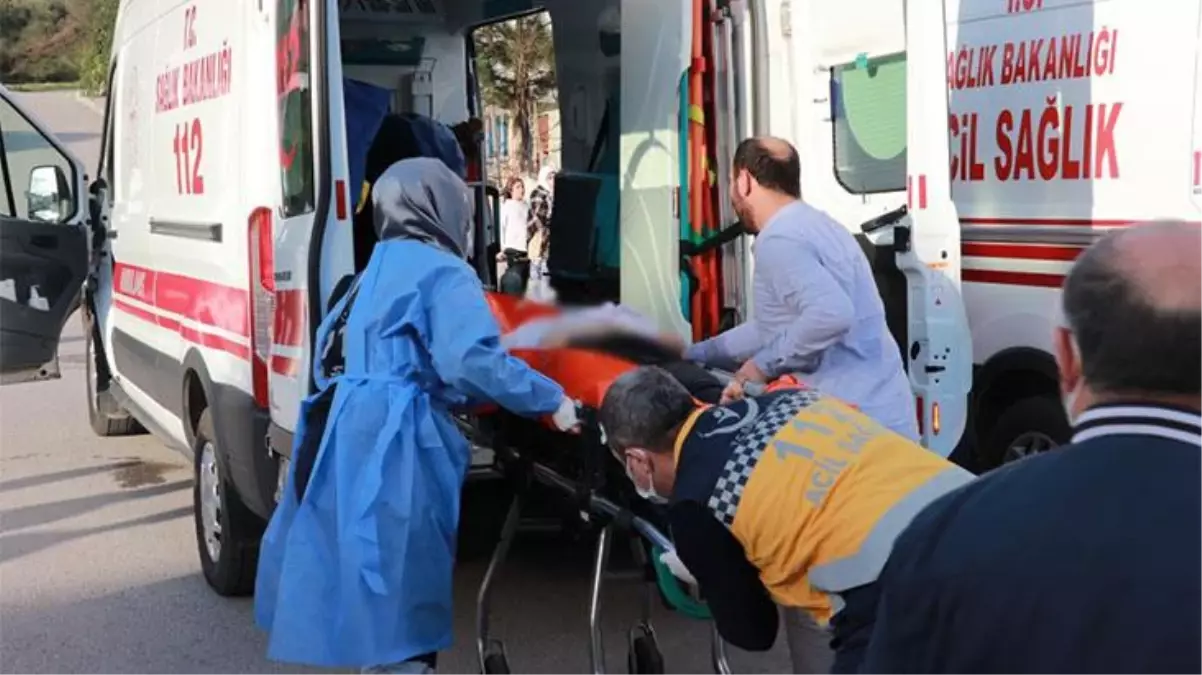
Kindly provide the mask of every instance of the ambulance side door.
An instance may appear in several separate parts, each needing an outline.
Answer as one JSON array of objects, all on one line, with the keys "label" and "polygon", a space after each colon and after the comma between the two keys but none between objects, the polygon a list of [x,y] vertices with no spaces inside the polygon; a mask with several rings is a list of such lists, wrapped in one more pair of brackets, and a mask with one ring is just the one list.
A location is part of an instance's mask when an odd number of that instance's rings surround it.
[{"label": "ambulance side door", "polygon": [[948,124],[949,112],[946,78],[946,26],[944,1],[906,1],[907,85],[907,214],[893,233],[897,265],[906,277],[908,290],[908,343],[905,348],[909,376],[916,396],[920,436],[924,446],[948,458],[966,429],[973,360],[971,335],[961,289],[961,246],[959,217],[951,195]]},{"label": "ambulance side door", "polygon": [[88,270],[88,237],[83,165],[20,107],[8,89],[0,85],[0,384],[60,378],[57,357],[61,329],[76,305]]}]

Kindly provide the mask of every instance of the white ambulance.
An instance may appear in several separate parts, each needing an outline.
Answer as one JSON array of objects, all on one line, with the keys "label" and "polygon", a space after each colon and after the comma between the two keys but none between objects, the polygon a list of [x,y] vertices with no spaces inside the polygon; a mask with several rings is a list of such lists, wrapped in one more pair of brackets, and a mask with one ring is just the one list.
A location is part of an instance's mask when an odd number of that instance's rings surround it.
[{"label": "white ambulance", "polygon": [[1072,259],[1102,232],[1167,217],[1198,223],[1202,213],[1202,4],[1194,0],[1167,0],[1143,5],[1127,0],[961,0],[947,2],[952,192],[962,222],[964,295],[970,319],[976,364],[973,413],[979,459],[986,467],[1042,450],[1068,438],[1051,353],[1051,331],[1058,318],[1059,289]]},{"label": "white ambulance", "polygon": [[[600,183],[619,186],[620,299],[687,334],[679,267],[683,137],[690,113],[679,86],[690,64],[694,0],[219,0],[202,3],[125,0],[115,32],[102,156],[88,207],[82,170],[41,130],[46,156],[2,164],[7,192],[0,285],[15,280],[12,298],[0,291],[0,368],[9,380],[54,377],[54,347],[74,289],[87,276],[83,302],[89,349],[89,413],[96,432],[108,436],[145,427],[194,459],[197,542],[205,578],[221,594],[251,591],[257,542],[271,510],[302,398],[311,390],[309,363],[313,334],[340,280],[356,272],[348,122],[356,113],[345,96],[349,79],[387,89],[392,111],[415,111],[450,124],[483,114],[473,32],[481,25],[542,10],[552,21],[561,140],[556,212],[580,214],[591,233]],[[891,0],[707,2],[713,47],[717,181],[725,186],[728,159],[739,137],[768,133],[792,140],[802,155],[804,198],[858,231],[875,268],[917,397],[925,444],[946,456],[964,436],[994,462],[1001,427],[1007,449],[1032,437],[1063,440],[1048,342],[1056,291],[1043,275],[1062,275],[1066,243],[1044,239],[1072,235],[1073,252],[1108,224],[1161,215],[1197,217],[1192,185],[1178,182],[1176,153],[1195,142],[1198,3],[1166,3],[1165,16],[1136,11],[1133,0],[965,0],[942,3]],[[1123,71],[1089,47],[1089,77],[1059,80],[1015,76],[1018,43],[1031,60],[1032,41],[1093,31],[1099,20],[1122,37],[1109,43],[1118,59],[1151,59],[1150,40],[1177,45],[1183,58],[1156,64],[1176,85],[1156,92],[1157,113],[1148,112],[1152,91],[1125,100],[1121,121],[1109,122]],[[723,250],[724,307],[745,318],[751,267],[744,240]],[[1049,130],[1021,111],[1046,100],[1055,89],[1058,119],[1083,119],[1052,152]],[[1108,173],[1110,155],[1137,142],[1127,189]],[[1069,177],[1070,150],[1089,142],[1090,172]],[[619,155],[614,176],[596,171],[598,148]],[[487,167],[478,165],[478,221],[485,223]],[[488,280],[488,236],[477,236],[476,261]],[[1035,187],[1049,156],[1060,157],[1064,168]],[[0,131],[21,118],[6,94]],[[1152,83],[1123,83],[1122,94],[1138,94]],[[970,400],[974,347],[980,371]]]}]

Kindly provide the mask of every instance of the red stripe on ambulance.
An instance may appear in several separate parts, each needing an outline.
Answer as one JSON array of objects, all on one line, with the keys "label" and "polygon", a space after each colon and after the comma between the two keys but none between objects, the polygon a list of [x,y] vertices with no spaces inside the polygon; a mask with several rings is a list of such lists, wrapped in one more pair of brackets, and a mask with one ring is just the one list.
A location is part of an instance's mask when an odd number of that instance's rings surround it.
[{"label": "red stripe on ambulance", "polygon": [[[248,295],[246,291],[214,282],[117,262],[113,271],[116,281],[114,306],[126,314],[175,333],[187,342],[225,352],[247,361],[250,355],[249,346],[214,332],[218,330],[245,338],[249,336]],[[132,301],[153,307],[154,311],[135,305]]]},{"label": "red stripe on ambulance", "polygon": [[1064,275],[1056,274],[995,270],[983,270],[967,269],[962,271],[962,280],[966,282],[998,284],[1048,288],[1060,288],[1064,281]]},{"label": "red stripe on ambulance", "polygon": [[[1081,246],[1049,245],[1034,244],[966,242],[962,244],[962,255],[966,258],[983,258],[1009,260],[1064,262],[1072,262],[1085,248]],[[972,283],[983,283],[1044,288],[1060,288],[1064,281],[1064,274],[1024,271],[989,269],[963,269],[961,275],[962,281]]]},{"label": "red stripe on ambulance", "polygon": [[122,263],[115,263],[116,293],[188,320],[244,337],[249,335],[247,291],[209,281]]},{"label": "red stripe on ambulance", "polygon": [[219,335],[186,325],[176,319],[158,314],[132,304],[120,298],[114,298],[113,307],[131,316],[173,332],[179,335],[184,340],[193,344],[225,352],[243,360],[249,360],[249,347]]},{"label": "red stripe on ambulance", "polygon": [[1083,247],[1054,245],[1034,245],[1010,243],[985,243],[967,242],[962,245],[962,255],[966,257],[997,258],[1027,260],[1072,261],[1083,251]]},{"label": "red stripe on ambulance", "polygon": [[914,176],[907,176],[907,207],[912,210],[916,208],[921,209],[927,208],[927,178],[925,174],[918,175],[917,200],[916,204],[914,192]]}]

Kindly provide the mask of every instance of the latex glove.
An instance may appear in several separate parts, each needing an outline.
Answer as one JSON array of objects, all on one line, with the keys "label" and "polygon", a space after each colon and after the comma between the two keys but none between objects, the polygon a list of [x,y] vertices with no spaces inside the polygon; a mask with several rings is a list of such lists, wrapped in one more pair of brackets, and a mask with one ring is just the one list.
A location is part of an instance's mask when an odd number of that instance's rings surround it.
[{"label": "latex glove", "polygon": [[580,429],[580,423],[577,413],[578,403],[569,397],[565,396],[562,400],[560,405],[551,418],[554,425],[558,430],[566,432],[578,432]]},{"label": "latex glove", "polygon": [[697,586],[697,581],[692,575],[679,558],[675,551],[669,551],[660,555],[659,559],[672,573],[675,577],[689,585],[693,586]]}]

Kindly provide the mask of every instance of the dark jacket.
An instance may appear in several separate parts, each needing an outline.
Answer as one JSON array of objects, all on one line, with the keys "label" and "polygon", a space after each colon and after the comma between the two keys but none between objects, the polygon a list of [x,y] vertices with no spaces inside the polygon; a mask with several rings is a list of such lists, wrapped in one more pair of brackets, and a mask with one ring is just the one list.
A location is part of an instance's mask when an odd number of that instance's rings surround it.
[{"label": "dark jacket", "polygon": [[1080,416],[1071,445],[998,470],[930,505],[899,539],[880,581],[882,594],[876,625],[863,668],[864,672],[1124,672],[1202,672],[1202,498],[1202,418],[1196,413],[1134,404],[1098,406]]}]

